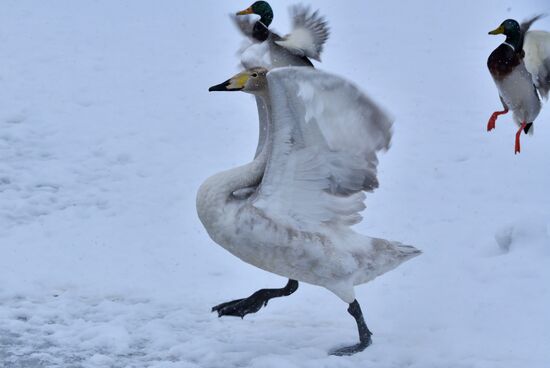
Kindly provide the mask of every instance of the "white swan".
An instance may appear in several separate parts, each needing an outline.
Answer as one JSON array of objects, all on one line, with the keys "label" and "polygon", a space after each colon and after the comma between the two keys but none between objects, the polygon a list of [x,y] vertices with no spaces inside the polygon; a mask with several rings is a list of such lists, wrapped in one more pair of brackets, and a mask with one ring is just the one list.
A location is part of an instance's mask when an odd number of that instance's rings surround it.
[{"label": "white swan", "polygon": [[241,316],[258,311],[269,299],[293,293],[298,286],[297,280],[325,287],[350,304],[348,311],[356,319],[360,340],[359,344],[334,351],[337,355],[352,354],[365,348],[371,343],[371,334],[364,321],[359,304],[355,299],[354,286],[369,281],[421,253],[416,248],[381,239],[371,238],[357,233],[349,227],[361,221],[360,211],[364,209],[364,192],[378,188],[376,173],[378,151],[389,148],[391,136],[391,120],[377,105],[350,83],[336,76],[307,67],[288,67],[268,71],[262,68],[254,68],[239,74],[219,85],[211,87],[210,91],[242,91],[252,93],[263,100],[269,115],[266,142],[258,156],[249,164],[214,175],[202,184],[197,195],[197,209],[199,217],[212,239],[237,257],[264,270],[290,278],[286,288],[260,290],[250,297],[221,304],[213,308],[220,316],[227,315]]}]

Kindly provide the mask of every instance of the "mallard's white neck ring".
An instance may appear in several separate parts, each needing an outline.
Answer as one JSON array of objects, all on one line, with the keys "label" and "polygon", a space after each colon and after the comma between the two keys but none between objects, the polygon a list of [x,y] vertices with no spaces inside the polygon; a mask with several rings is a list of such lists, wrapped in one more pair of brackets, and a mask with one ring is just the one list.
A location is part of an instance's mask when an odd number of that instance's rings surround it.
[{"label": "mallard's white neck ring", "polygon": [[503,42],[503,44],[509,46],[510,47],[515,51],[516,51],[515,47],[509,43],[505,42]]}]

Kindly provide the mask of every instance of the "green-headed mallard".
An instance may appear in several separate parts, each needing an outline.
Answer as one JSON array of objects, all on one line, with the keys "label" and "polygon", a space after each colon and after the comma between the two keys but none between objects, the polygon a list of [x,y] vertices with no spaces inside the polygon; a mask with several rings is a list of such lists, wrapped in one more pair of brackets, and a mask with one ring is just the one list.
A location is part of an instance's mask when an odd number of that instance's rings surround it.
[{"label": "green-headed mallard", "polygon": [[[320,56],[324,44],[329,36],[329,29],[325,20],[317,11],[311,12],[308,7],[296,6],[290,8],[290,12],[293,23],[293,29],[291,33],[282,37],[271,31],[269,27],[273,19],[273,11],[270,5],[265,1],[256,1],[248,8],[237,13],[234,19],[240,30],[254,43],[242,52],[242,63],[245,68],[258,67],[270,68],[289,66],[313,66],[309,58],[320,61]],[[245,16],[249,14],[254,14],[261,17],[255,21]]]},{"label": "green-headed mallard", "polygon": [[[272,32],[268,28],[273,19],[273,10],[267,1],[256,1],[248,8],[237,13],[232,17],[238,27],[249,39],[252,43],[241,52],[241,63],[245,69],[256,67],[263,67],[269,69],[288,66],[314,66],[308,58],[320,60],[320,54],[329,35],[329,31],[326,21],[316,12],[311,12],[308,7],[295,6],[290,8],[290,13],[293,20],[293,30],[291,34],[283,38]],[[268,117],[266,113],[267,109],[262,99],[255,97],[260,120],[258,143],[255,156],[259,154],[264,144]],[[259,15],[259,20],[253,20],[248,14]]]},{"label": "green-headed mallard", "polygon": [[550,87],[550,33],[542,31],[528,31],[531,25],[542,16],[539,15],[521,24],[512,19],[507,19],[496,29],[488,33],[493,35],[502,34],[506,35],[506,40],[492,52],[487,61],[488,67],[497,87],[504,110],[494,112],[490,118],[487,127],[488,132],[494,129],[497,117],[512,110],[514,119],[519,126],[515,141],[515,153],[519,153],[521,149],[520,144],[520,136],[523,130],[526,134],[532,131],[532,126],[541,109],[540,95],[547,98]]},{"label": "green-headed mallard", "polygon": [[[336,355],[349,355],[364,350],[372,341],[354,292],[354,286],[367,282],[420,254],[419,249],[396,242],[365,236],[354,231],[351,226],[361,221],[360,211],[364,209],[365,191],[371,191],[378,187],[377,172],[377,153],[389,148],[392,132],[392,119],[375,103],[355,86],[342,78],[313,68],[287,67],[272,69],[254,68],[238,74],[221,84],[211,87],[209,91],[241,91],[253,94],[264,101],[269,117],[265,144],[257,157],[249,164],[214,175],[202,184],[197,195],[197,209],[199,217],[211,238],[227,250],[247,263],[289,279],[288,285],[280,289],[263,289],[246,298],[220,304],[211,309],[221,316],[243,316],[259,311],[270,299],[293,294],[300,281],[325,287],[349,304],[348,311],[356,320],[360,340],[358,344],[332,351]],[[248,195],[234,195],[245,189]]]}]

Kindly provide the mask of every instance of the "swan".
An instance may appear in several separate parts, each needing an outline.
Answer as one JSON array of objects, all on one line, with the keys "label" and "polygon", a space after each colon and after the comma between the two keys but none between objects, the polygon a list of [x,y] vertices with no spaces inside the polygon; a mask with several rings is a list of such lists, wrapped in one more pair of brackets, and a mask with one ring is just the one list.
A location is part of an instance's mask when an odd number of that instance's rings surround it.
[{"label": "swan", "polygon": [[547,99],[550,88],[550,33],[543,31],[529,31],[530,26],[543,16],[540,15],[526,21],[520,25],[516,20],[508,19],[501,23],[499,27],[488,33],[492,35],[505,34],[506,40],[493,51],[488,58],[487,65],[497,87],[504,110],[492,113],[487,126],[487,132],[495,129],[496,121],[499,115],[505,114],[512,110],[514,119],[518,126],[515,142],[515,153],[521,153],[520,138],[522,131],[526,134],[532,131],[533,123],[541,111],[541,97]]},{"label": "swan", "polygon": [[244,316],[258,311],[272,298],[287,296],[295,292],[300,281],[327,288],[348,304],[348,311],[356,320],[360,343],[331,351],[335,355],[350,355],[363,350],[372,343],[371,333],[366,324],[359,304],[355,297],[354,286],[367,282],[421,253],[417,248],[396,242],[364,236],[352,230],[351,226],[361,221],[360,211],[364,209],[364,191],[371,191],[378,187],[377,172],[377,152],[390,147],[392,121],[385,112],[352,84],[337,76],[308,67],[287,67],[270,70],[260,67],[247,70],[218,85],[211,87],[209,91],[241,91],[253,94],[264,101],[269,117],[265,144],[253,162],[209,177],[200,187],[197,195],[197,214],[212,240],[247,263],[290,279],[284,288],[259,290],[249,297],[220,304],[212,308],[220,316]]}]

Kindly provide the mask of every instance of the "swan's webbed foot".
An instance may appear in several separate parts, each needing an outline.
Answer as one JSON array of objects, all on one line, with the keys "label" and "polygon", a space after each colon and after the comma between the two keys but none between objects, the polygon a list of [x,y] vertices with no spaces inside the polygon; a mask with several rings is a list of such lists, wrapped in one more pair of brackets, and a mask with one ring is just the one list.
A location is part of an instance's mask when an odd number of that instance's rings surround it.
[{"label": "swan's webbed foot", "polygon": [[286,286],[280,289],[262,289],[256,292],[248,298],[234,300],[217,305],[212,308],[212,312],[218,312],[218,317],[227,316],[234,316],[244,318],[245,315],[258,312],[263,307],[265,307],[270,299],[290,295],[296,291],[298,287],[298,282],[295,280],[289,280]]},{"label": "swan's webbed foot", "polygon": [[232,316],[244,318],[245,315],[259,311],[262,307],[267,305],[267,300],[264,300],[250,297],[243,299],[239,299],[232,301],[226,302],[213,307],[211,312],[218,312],[218,317],[227,316]]},{"label": "swan's webbed foot", "polygon": [[353,355],[366,349],[372,342],[372,341],[369,337],[369,341],[364,343],[360,343],[350,346],[340,348],[332,350],[329,354],[331,355],[338,356],[346,356]]},{"label": "swan's webbed foot", "polygon": [[354,318],[357,324],[360,342],[357,344],[350,346],[335,349],[329,352],[330,355],[341,356],[352,355],[361,351],[365,350],[368,346],[372,344],[371,333],[366,324],[364,320],[363,315],[359,303],[355,299],[349,306],[348,311]]}]

